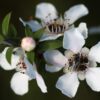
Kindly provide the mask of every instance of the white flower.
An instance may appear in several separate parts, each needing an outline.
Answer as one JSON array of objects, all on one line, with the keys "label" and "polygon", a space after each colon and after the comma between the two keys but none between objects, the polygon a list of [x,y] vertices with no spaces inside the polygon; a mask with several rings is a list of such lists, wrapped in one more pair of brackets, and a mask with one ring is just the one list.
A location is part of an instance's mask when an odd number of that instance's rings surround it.
[{"label": "white flower", "polygon": [[24,53],[21,48],[17,48],[15,49],[13,54],[12,55],[11,61],[11,65],[9,64],[6,58],[6,53],[8,48],[3,49],[5,50],[0,54],[0,65],[3,69],[7,70],[11,70],[15,69],[17,71],[13,76],[10,83],[11,85],[12,90],[18,95],[23,95],[27,93],[29,88],[28,86],[28,82],[33,79],[36,79],[38,85],[42,92],[45,93],[47,92],[47,88],[42,77],[37,71],[35,63],[33,61],[33,65],[31,64],[30,63],[27,59]]},{"label": "white flower", "polygon": [[21,42],[21,47],[26,51],[32,51],[36,46],[35,40],[33,38],[29,37],[24,37]]},{"label": "white flower", "polygon": [[47,62],[46,67],[45,67],[48,72],[57,72],[63,68],[63,70],[65,74],[61,76],[58,80],[56,84],[56,88],[57,88],[65,95],[71,98],[73,98],[75,96],[80,83],[79,80],[83,80],[86,79],[86,81],[89,86],[93,91],[100,92],[100,68],[95,66],[97,66],[97,63],[100,63],[100,42],[94,46],[89,50],[89,49],[85,47],[81,49],[81,51],[76,54],[71,51],[67,51],[65,52],[65,56],[57,50],[53,50],[47,51],[44,53],[44,57],[46,61]]},{"label": "white flower", "polygon": [[[42,26],[37,22],[33,20],[29,21],[30,22],[25,22],[21,19],[20,19],[21,21],[24,25],[24,27],[27,23],[30,26],[33,31],[35,31],[43,27],[46,27],[46,29],[43,35],[40,39],[40,41],[53,40],[57,39],[58,37],[62,36],[62,35],[67,33],[67,31],[73,28],[72,25],[73,25],[75,21],[84,16],[88,14],[88,10],[85,5],[82,4],[76,5],[70,8],[69,10],[65,11],[64,16],[64,18],[58,16],[58,13],[55,7],[50,3],[41,3],[36,6],[36,11],[35,16],[40,19],[41,19],[42,23]],[[84,26],[85,25],[81,25],[83,26],[83,31],[81,27],[80,33],[83,35],[86,34],[83,32],[86,32]],[[72,34],[76,33],[73,30]],[[85,37],[86,39],[86,36]]]},{"label": "white flower", "polygon": [[88,32],[86,25],[86,23],[80,23],[78,27],[77,28],[73,28],[69,30],[64,33],[63,44],[63,48],[73,51],[74,53],[78,53],[81,49],[85,43],[85,39],[87,38]]}]

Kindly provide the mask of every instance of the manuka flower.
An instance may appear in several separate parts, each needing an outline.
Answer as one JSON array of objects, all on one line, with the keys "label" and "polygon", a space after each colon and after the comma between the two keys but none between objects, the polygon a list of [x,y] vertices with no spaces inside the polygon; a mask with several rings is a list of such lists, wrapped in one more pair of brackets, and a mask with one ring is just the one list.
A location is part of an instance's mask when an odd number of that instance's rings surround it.
[{"label": "manuka flower", "polygon": [[6,54],[8,47],[4,49],[4,50],[0,55],[0,65],[3,69],[7,70],[11,70],[15,69],[17,71],[13,76],[10,82],[12,90],[18,95],[23,95],[27,93],[29,88],[28,87],[28,82],[33,79],[36,79],[38,85],[42,92],[45,93],[47,92],[47,88],[42,77],[37,71],[36,66],[34,61],[33,64],[34,65],[30,64],[30,63],[27,59],[27,58],[25,54],[21,48],[16,48],[13,53],[12,56],[11,60],[11,64],[9,64],[6,58]]},{"label": "manuka flower", "polygon": [[[32,20],[31,20],[27,22],[24,22],[21,18],[20,21],[25,25],[23,26],[29,25],[33,32],[38,30],[44,27],[46,28],[44,33],[42,37],[41,36],[40,41],[50,40],[54,40],[63,35],[63,34],[67,34],[69,31],[72,35],[73,34],[75,33],[74,29],[72,32],[72,30],[74,27],[74,25],[73,25],[75,21],[84,16],[88,14],[88,9],[82,4],[76,5],[69,9],[70,10],[65,11],[64,15],[64,19],[61,15],[59,18],[58,13],[56,9],[52,4],[48,3],[41,3],[36,6],[36,12],[35,14],[36,18],[37,18],[41,19],[42,23],[42,25],[37,22],[38,21]],[[81,31],[80,32],[82,36],[78,36],[83,38],[85,37],[82,37],[84,33],[84,29]],[[76,39],[78,38],[76,37],[75,37]],[[71,28],[71,32],[70,30]],[[65,43],[65,40],[64,41]]]},{"label": "manuka flower", "polygon": [[79,80],[83,80],[86,79],[86,81],[89,86],[93,91],[100,92],[100,69],[98,66],[97,68],[97,63],[100,63],[100,42],[94,46],[89,50],[89,49],[85,47],[81,49],[78,53],[75,53],[71,51],[67,51],[65,52],[65,56],[57,50],[53,50],[47,51],[44,53],[44,57],[47,63],[45,68],[46,68],[47,71],[52,72],[56,72],[62,69],[63,67],[64,75],[61,76],[58,80],[56,84],[56,88],[57,88],[65,95],[71,98],[75,96],[80,83]]}]

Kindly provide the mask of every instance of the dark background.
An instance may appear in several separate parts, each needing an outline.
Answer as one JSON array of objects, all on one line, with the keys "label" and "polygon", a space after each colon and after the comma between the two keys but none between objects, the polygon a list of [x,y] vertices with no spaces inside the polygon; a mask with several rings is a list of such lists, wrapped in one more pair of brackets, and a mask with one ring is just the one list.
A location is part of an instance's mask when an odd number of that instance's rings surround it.
[{"label": "dark background", "polygon": [[[59,12],[63,14],[65,10],[66,10],[70,7],[76,4],[82,3],[85,4],[88,8],[90,12],[89,15],[83,18],[82,18],[75,23],[77,24],[81,21],[83,21],[87,22],[88,27],[100,25],[100,5],[99,0],[18,0],[0,0],[0,24],[3,18],[8,12],[12,11],[12,23],[16,26],[19,33],[20,34],[22,26],[21,25],[18,19],[20,17],[21,17],[26,20],[28,20],[30,16],[34,16],[35,11],[35,7],[38,3],[43,2],[49,2],[54,4]],[[13,100],[69,100],[69,98],[65,96],[58,90],[54,86],[58,78],[61,74],[60,72],[58,73],[51,74],[47,72],[45,72],[44,67],[45,66],[39,66],[41,67],[39,70],[42,75],[43,76],[48,87],[48,93],[46,94],[41,93],[41,92],[37,85],[35,80],[32,80],[29,85],[29,90],[28,94],[27,94],[23,96],[19,96],[15,95],[11,89],[10,88],[10,80],[14,72],[15,71],[4,71],[4,70],[0,68],[0,100],[8,100],[6,99]],[[77,93],[76,97],[71,100],[100,100],[100,93],[97,93],[91,90],[87,85],[85,81],[81,82],[81,83]],[[89,36],[89,37],[87,40],[87,41],[86,45],[90,47],[95,44],[100,40],[100,35],[92,35],[94,36]]]}]

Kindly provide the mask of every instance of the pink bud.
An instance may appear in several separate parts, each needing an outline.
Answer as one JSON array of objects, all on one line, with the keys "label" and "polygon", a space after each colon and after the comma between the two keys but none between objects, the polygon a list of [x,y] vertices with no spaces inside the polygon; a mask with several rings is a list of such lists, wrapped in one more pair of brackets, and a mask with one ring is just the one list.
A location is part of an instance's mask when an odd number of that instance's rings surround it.
[{"label": "pink bud", "polygon": [[24,37],[21,42],[21,46],[24,50],[29,52],[29,51],[33,50],[36,46],[35,40],[33,38],[29,37]]}]

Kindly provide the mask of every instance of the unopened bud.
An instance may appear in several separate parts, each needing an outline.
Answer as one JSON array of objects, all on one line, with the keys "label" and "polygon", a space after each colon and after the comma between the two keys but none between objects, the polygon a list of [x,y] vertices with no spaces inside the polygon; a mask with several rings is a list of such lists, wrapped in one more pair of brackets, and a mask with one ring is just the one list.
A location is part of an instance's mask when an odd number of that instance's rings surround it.
[{"label": "unopened bud", "polygon": [[21,46],[24,50],[29,52],[29,51],[33,50],[36,46],[35,40],[33,38],[29,37],[24,37],[26,38],[23,38],[21,42]]}]

